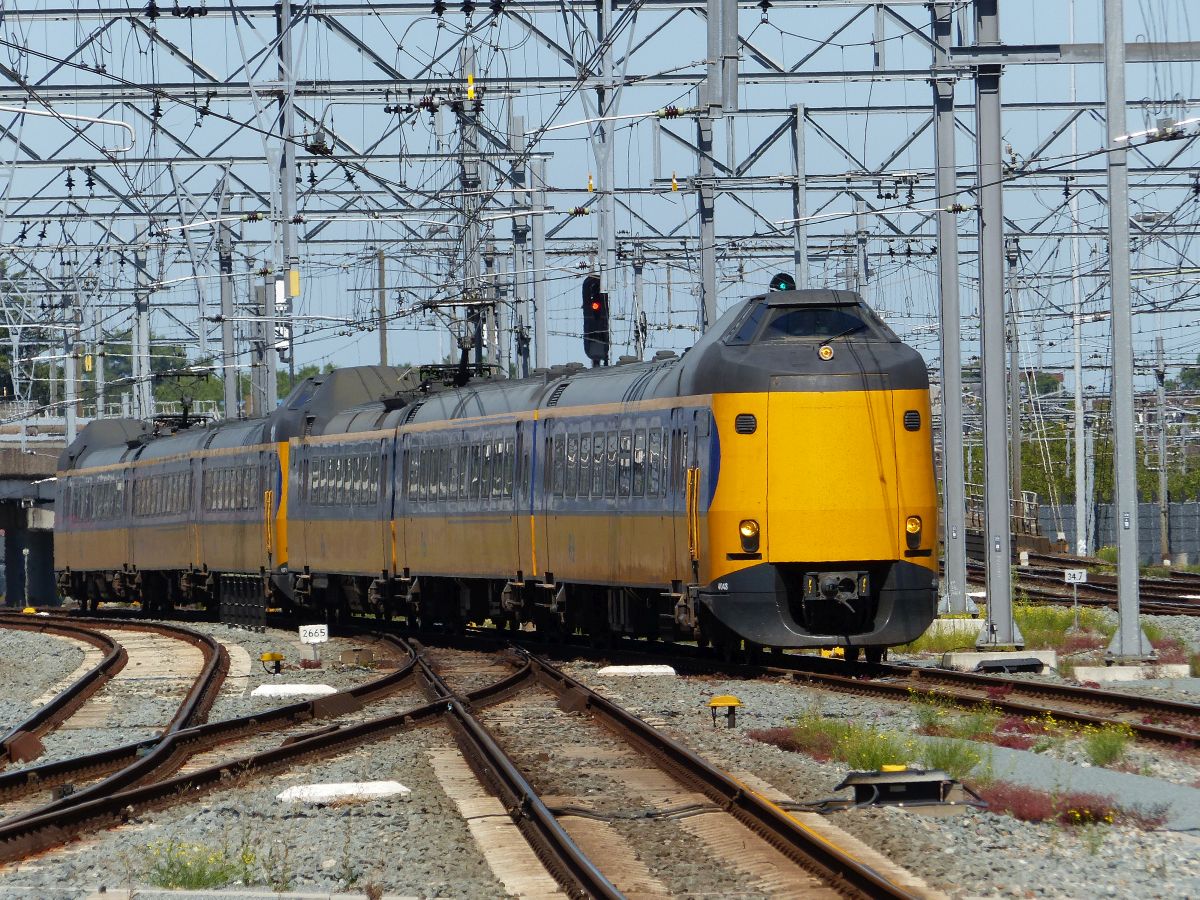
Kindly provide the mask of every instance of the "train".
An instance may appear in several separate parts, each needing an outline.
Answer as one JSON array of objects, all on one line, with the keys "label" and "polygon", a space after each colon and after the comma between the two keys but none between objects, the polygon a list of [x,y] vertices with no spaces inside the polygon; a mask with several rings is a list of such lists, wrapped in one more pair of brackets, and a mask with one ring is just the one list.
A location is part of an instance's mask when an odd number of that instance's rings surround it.
[{"label": "train", "polygon": [[619,636],[700,641],[734,653],[759,648],[845,648],[849,656],[873,658],[924,633],[938,607],[937,499],[927,366],[856,293],[837,289],[776,290],[736,302],[689,350],[589,369],[577,363],[537,370],[528,378],[464,377],[458,368],[347,367],[307,378],[267,417],[170,428],[130,419],[94,420],[63,453],[58,465],[54,561],[61,593],[90,608],[107,601],[137,601],[151,614],[194,605],[235,624],[262,624],[269,609],[283,609],[333,622],[364,615],[450,629],[480,622],[606,640]]}]

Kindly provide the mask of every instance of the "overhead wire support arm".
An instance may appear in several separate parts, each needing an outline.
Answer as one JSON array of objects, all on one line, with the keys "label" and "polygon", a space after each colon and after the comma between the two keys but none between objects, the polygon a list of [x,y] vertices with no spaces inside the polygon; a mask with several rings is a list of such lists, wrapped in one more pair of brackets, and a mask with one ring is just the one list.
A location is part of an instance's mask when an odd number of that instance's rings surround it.
[{"label": "overhead wire support arm", "polygon": [[17,114],[28,115],[120,127],[126,130],[129,142],[127,146],[120,147],[98,148],[104,153],[126,153],[132,150],[136,143],[136,133],[133,127],[124,121],[119,120],[75,114],[63,113],[51,108],[44,110],[34,110],[23,107],[0,105],[0,112],[8,112]]}]

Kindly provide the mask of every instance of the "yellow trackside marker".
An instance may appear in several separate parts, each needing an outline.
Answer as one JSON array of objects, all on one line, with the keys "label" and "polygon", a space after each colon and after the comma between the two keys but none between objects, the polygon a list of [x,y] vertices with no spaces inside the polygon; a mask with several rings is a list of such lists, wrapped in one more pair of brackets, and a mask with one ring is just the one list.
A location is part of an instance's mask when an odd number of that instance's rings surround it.
[{"label": "yellow trackside marker", "polygon": [[588,173],[587,190],[590,192],[594,192],[594,185],[592,173]]},{"label": "yellow trackside marker", "polygon": [[22,609],[22,614],[29,615],[33,615],[37,613],[37,609],[35,607],[29,606]]},{"label": "yellow trackside marker", "polygon": [[467,95],[468,99],[472,100],[476,99],[476,94],[474,84],[474,74],[467,74]]},{"label": "yellow trackside marker", "polygon": [[671,188],[673,192],[678,192],[679,188],[676,173],[672,171],[671,184]]},{"label": "yellow trackside marker", "polygon": [[84,355],[84,368],[85,372],[90,373],[93,371],[93,357],[90,353]]},{"label": "yellow trackside marker", "polygon": [[300,274],[299,269],[289,269],[288,293],[290,297],[298,297],[300,294]]}]

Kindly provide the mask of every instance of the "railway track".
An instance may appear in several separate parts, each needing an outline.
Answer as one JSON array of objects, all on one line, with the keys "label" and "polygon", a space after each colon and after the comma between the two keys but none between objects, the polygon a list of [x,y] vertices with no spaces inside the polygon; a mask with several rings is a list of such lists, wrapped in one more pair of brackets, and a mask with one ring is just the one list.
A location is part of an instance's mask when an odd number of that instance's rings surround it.
[{"label": "railway track", "polygon": [[[130,817],[313,759],[326,756],[415,727],[446,720],[473,761],[472,767],[490,783],[559,883],[575,896],[624,896],[577,845],[474,712],[525,689],[550,690],[564,707],[591,714],[678,779],[764,838],[834,894],[869,897],[909,897],[912,893],[807,828],[793,816],[539,658],[513,650],[507,655],[515,671],[465,694],[456,693],[421,655],[414,655],[398,670],[339,694],[235,720],[178,728],[149,748],[147,741],[77,760],[49,764],[0,776],[0,796],[7,800],[38,788],[134,757],[135,761],[81,791],[0,822],[0,861],[12,861],[51,848],[83,832],[122,823]],[[174,775],[200,749],[293,722],[343,714],[396,688],[414,672],[420,672],[431,702],[352,724],[333,723],[289,738],[282,745]]]},{"label": "railway track", "polygon": [[[165,735],[203,722],[216,698],[228,669],[228,656],[221,644],[208,636],[178,625],[109,620],[17,615],[0,615],[0,626],[47,632],[87,642],[106,654],[96,666],[58,693],[23,722],[14,727],[2,742],[9,762],[26,762],[36,759],[44,750],[42,738],[54,730],[86,715],[92,704],[99,706],[98,693],[107,686],[113,688],[120,679],[136,680],[148,676],[142,667],[154,668],[165,657],[173,660],[179,655],[172,646],[182,641],[199,650],[200,662],[195,677],[180,675],[173,680],[191,684],[164,728]],[[123,635],[135,635],[133,641],[117,639]],[[161,689],[164,682],[158,681],[155,688]]]},{"label": "railway track", "polygon": [[[766,654],[754,663],[733,663],[716,659],[691,646],[654,644],[640,648],[637,642],[628,641],[602,651],[571,644],[572,656],[621,662],[645,662],[648,656],[688,674],[757,677],[765,675],[782,676],[841,691],[907,701],[917,695],[961,705],[988,703],[1000,711],[1022,716],[1052,715],[1057,719],[1085,726],[1128,725],[1139,740],[1178,747],[1200,747],[1200,704],[1066,684],[898,664],[858,664],[851,670],[844,662],[812,656]],[[536,653],[539,642],[526,636],[511,638]]]},{"label": "railway track", "polygon": [[3,758],[0,763],[23,762],[35,759],[44,749],[41,738],[62,724],[91,696],[96,692],[125,665],[128,655],[124,648],[109,636],[98,631],[70,622],[39,617],[0,616],[0,627],[54,635],[80,641],[96,649],[104,655],[94,666],[11,729],[0,741]]},{"label": "railway track", "polygon": [[1003,712],[1026,717],[1048,714],[1059,720],[1087,726],[1127,725],[1139,740],[1178,747],[1192,748],[1200,746],[1200,705],[1070,685],[911,666],[883,664],[866,668],[873,678],[825,671],[807,665],[771,665],[765,670],[819,686],[844,692],[906,700],[916,696],[967,706],[986,703]]},{"label": "railway track", "polygon": [[[356,712],[397,690],[412,674],[414,662],[406,644],[387,635],[384,639],[408,659],[397,669],[365,683],[325,697],[290,704],[231,719],[176,728],[159,739],[139,741],[85,755],[0,774],[0,800],[8,817],[0,822],[0,841],[5,827],[19,820],[46,814],[166,778],[183,769],[196,757],[213,754],[218,748],[230,748],[247,739]],[[64,794],[56,789],[69,784],[70,792],[46,803],[46,792]],[[289,734],[287,740],[303,739],[303,735]]]}]

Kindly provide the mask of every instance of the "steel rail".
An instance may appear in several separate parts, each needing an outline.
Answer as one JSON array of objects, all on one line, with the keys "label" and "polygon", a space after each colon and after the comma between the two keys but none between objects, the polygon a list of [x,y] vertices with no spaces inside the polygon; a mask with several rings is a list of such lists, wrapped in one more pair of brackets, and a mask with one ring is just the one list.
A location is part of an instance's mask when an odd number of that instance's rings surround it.
[{"label": "steel rail", "polygon": [[422,676],[435,703],[443,704],[449,716],[456,739],[465,758],[483,782],[490,784],[541,860],[562,886],[577,896],[616,899],[624,896],[576,844],[555,816],[546,806],[528,780],[487,729],[472,713],[467,702],[450,687],[433,669],[420,653],[417,660]]},{"label": "steel rail", "polygon": [[[342,727],[334,726],[275,748],[216,764],[197,771],[91,798],[62,809],[46,811],[14,821],[0,822],[0,863],[15,860],[58,846],[85,831],[119,824],[143,812],[195,799],[206,791],[237,786],[243,777],[273,773],[302,761],[326,757],[346,749],[437,721],[447,710],[446,700],[441,699],[418,707]],[[466,702],[492,702],[517,688],[531,677],[531,667],[527,664],[499,682],[466,695]]]},{"label": "steel rail", "polygon": [[[950,702],[974,704],[986,703],[1003,712],[1025,716],[1051,715],[1060,720],[1100,727],[1112,724],[1126,725],[1142,740],[1176,746],[1200,743],[1200,707],[1156,698],[1140,698],[1114,692],[1040,682],[1028,682],[968,673],[913,667],[880,665],[871,669],[872,674],[892,675],[904,681],[886,681],[784,666],[770,666],[767,671],[788,675],[794,679],[846,692],[910,700],[915,693]],[[1196,727],[1190,730],[1144,721],[1151,716],[1192,719]],[[1121,718],[1097,712],[1097,706],[1117,710]]]},{"label": "steel rail", "polygon": [[27,761],[37,758],[45,750],[40,739],[69,719],[80,706],[123,668],[127,661],[127,652],[118,642],[98,631],[59,620],[40,616],[14,615],[0,615],[0,627],[54,634],[88,643],[106,653],[99,663],[10,730],[0,741],[0,749],[4,758],[0,764]]},{"label": "steel rail", "polygon": [[152,778],[164,778],[196,754],[250,735],[316,719],[332,718],[356,711],[392,692],[412,675],[415,658],[406,643],[390,636],[383,638],[408,656],[407,662],[396,670],[354,687],[320,698],[290,704],[235,718],[183,728],[160,738],[137,742],[73,758],[0,775],[0,799],[8,800],[75,780],[108,773],[115,773],[95,784],[31,811],[3,820],[5,824],[59,810],[99,797],[131,788]]},{"label": "steel rail", "polygon": [[811,831],[790,814],[737,780],[724,773],[683,745],[669,738],[639,718],[556,668],[540,657],[528,654],[537,680],[557,695],[565,708],[594,713],[613,731],[660,763],[681,782],[709,797],[798,864],[822,878],[837,889],[859,896],[909,898],[915,895],[872,868]]}]

